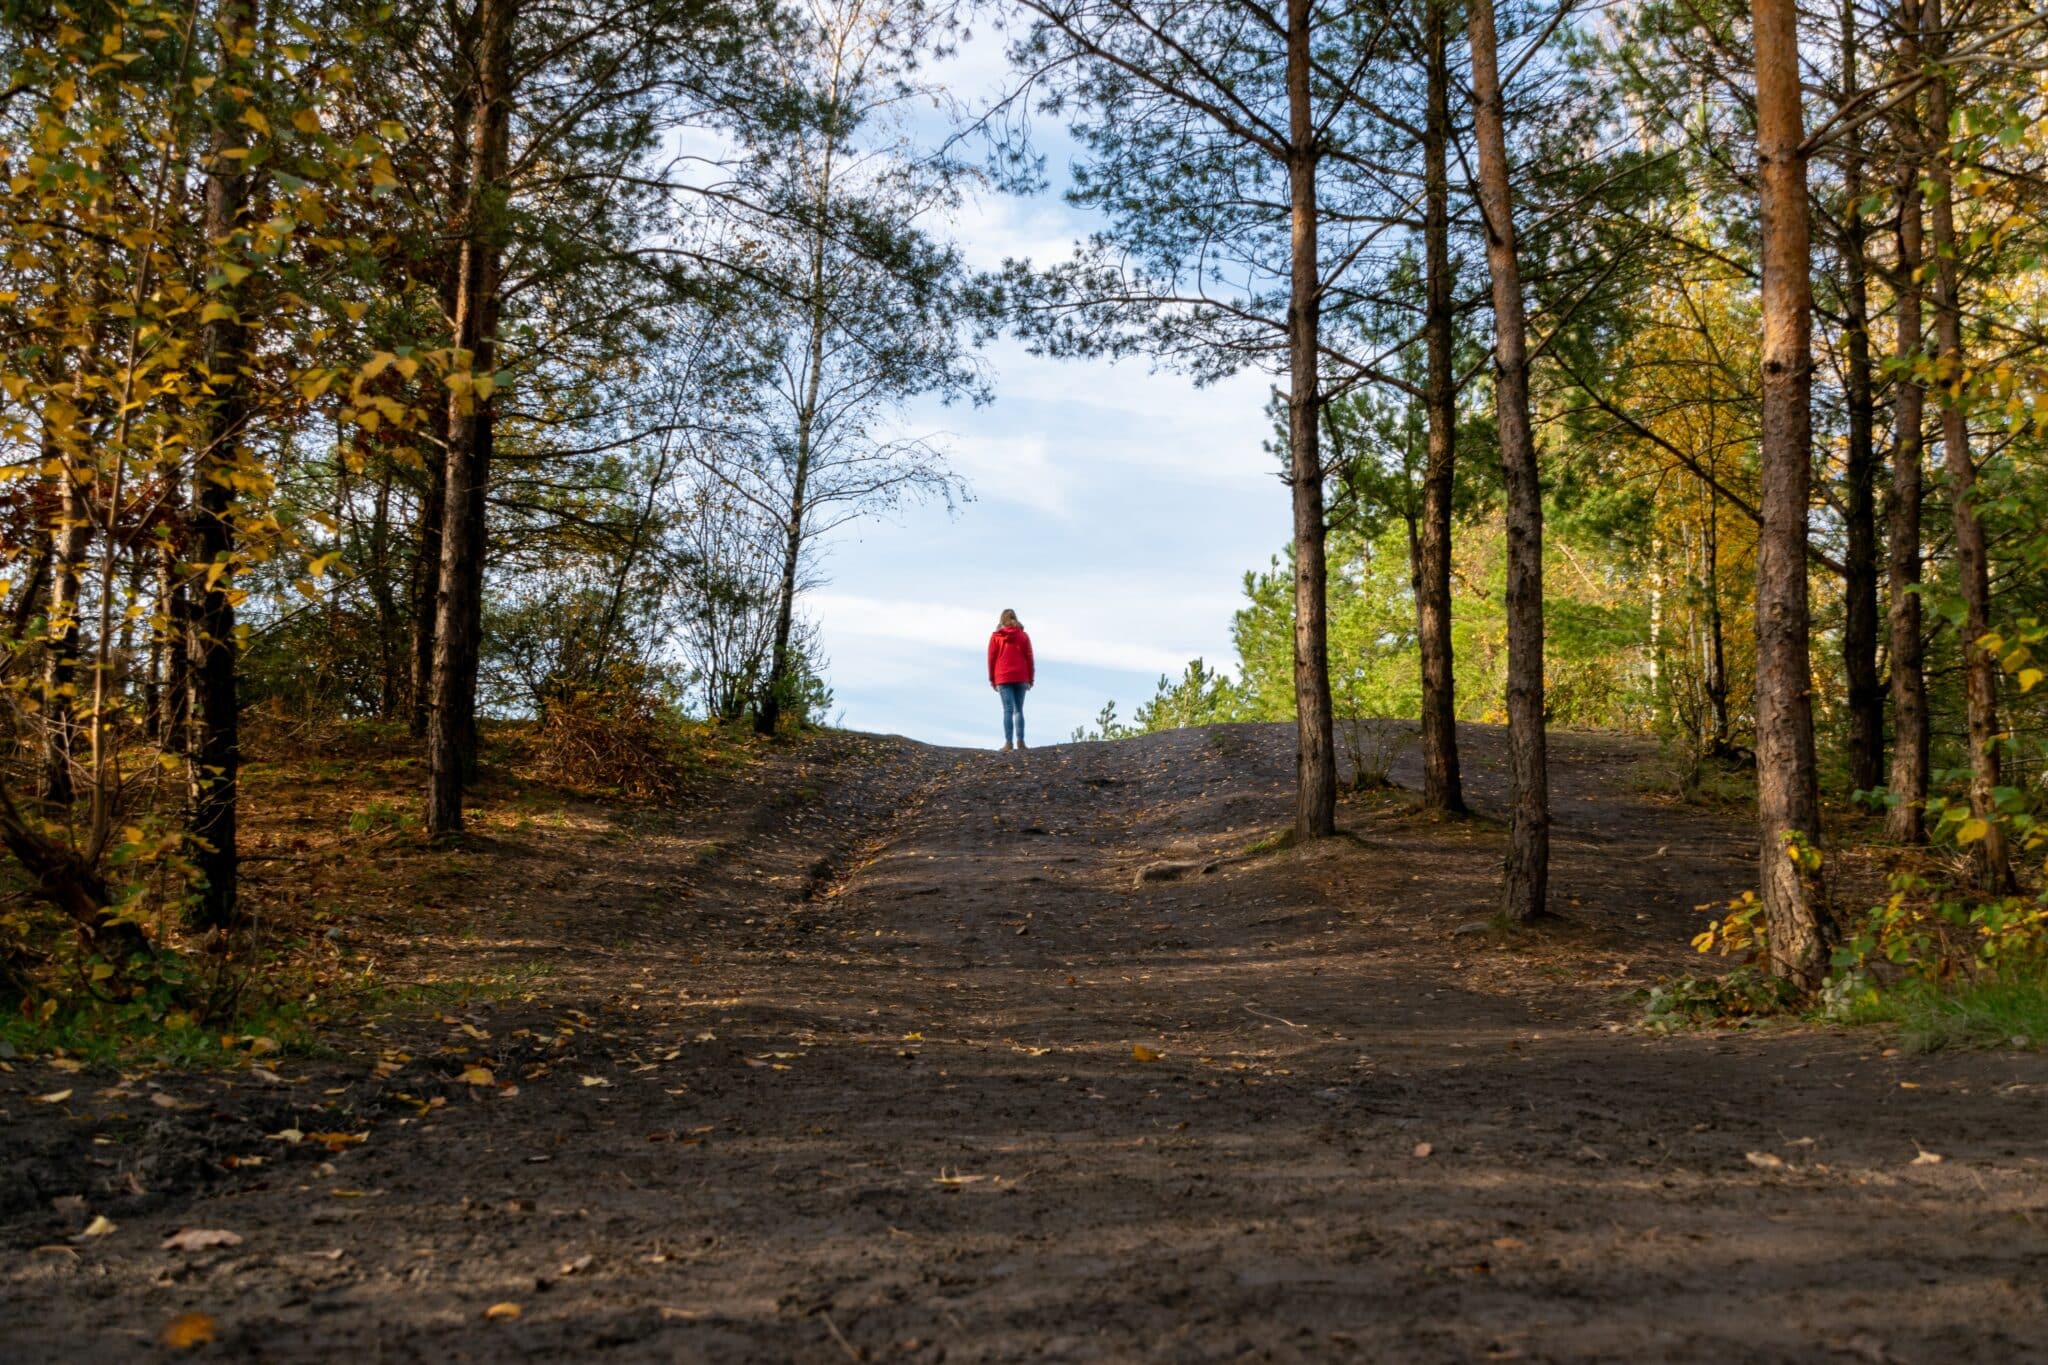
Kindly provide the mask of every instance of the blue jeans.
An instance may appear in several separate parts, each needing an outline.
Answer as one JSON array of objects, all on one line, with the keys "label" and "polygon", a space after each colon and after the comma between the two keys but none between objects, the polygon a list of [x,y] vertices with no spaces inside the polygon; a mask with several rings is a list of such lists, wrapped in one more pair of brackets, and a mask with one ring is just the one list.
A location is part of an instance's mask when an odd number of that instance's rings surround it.
[{"label": "blue jeans", "polygon": [[1027,684],[1021,683],[1004,683],[997,686],[1002,701],[1005,743],[1022,746],[1025,738],[1025,727],[1023,710]]}]

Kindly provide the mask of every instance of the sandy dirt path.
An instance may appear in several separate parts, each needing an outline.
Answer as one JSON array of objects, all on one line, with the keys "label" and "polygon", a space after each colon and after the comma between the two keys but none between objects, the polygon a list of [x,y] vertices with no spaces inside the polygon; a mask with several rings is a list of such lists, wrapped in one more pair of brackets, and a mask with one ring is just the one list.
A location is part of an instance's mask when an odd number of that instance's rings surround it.
[{"label": "sandy dirt path", "polygon": [[[1343,838],[1314,848],[1246,855],[1288,816],[1292,750],[1285,728],[1242,726],[1000,756],[874,740],[805,768],[776,800],[729,817],[719,840],[626,843],[549,883],[556,899],[474,949],[550,965],[534,994],[420,1019],[268,1096],[198,1078],[157,1084],[186,1110],[116,1097],[18,1159],[90,1182],[84,1204],[16,1211],[0,1280],[0,1360],[135,1357],[181,1312],[214,1319],[213,1357],[244,1360],[765,1360],[2048,1361],[2048,1057],[2023,1053],[1887,1057],[1878,1037],[1805,1029],[1665,1036],[1637,1031],[1631,987],[1682,964],[1698,906],[1749,882],[1746,833],[1723,817],[1644,797],[1627,779],[1640,748],[1570,735],[1556,742],[1560,928],[1521,942],[1478,930],[1490,909],[1503,835],[1486,820],[1434,825],[1385,802],[1346,802]],[[66,1242],[83,1209],[143,1169],[151,1188],[104,1238]],[[1468,728],[1468,781],[1481,809],[1501,808],[1499,737]],[[233,1230],[241,1243],[194,1252],[159,1249],[176,1228]],[[9,1120],[50,1077],[26,1065],[0,1085]],[[272,1133],[365,1133],[335,1150]],[[410,1059],[380,1079],[366,1065],[401,1051]],[[497,1085],[459,1079],[483,1062]]]}]

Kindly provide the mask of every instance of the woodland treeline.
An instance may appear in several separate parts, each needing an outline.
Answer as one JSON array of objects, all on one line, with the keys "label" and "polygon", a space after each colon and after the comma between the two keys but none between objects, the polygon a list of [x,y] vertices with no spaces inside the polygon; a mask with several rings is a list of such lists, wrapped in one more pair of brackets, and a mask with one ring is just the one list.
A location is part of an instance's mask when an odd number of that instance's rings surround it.
[{"label": "woodland treeline", "polygon": [[[8,747],[0,829],[21,892],[69,919],[101,980],[185,934],[230,935],[246,919],[237,899],[238,776],[249,718],[358,717],[410,729],[427,753],[424,828],[437,839],[460,832],[482,713],[523,717],[639,762],[681,713],[773,732],[817,712],[829,698],[798,599],[833,528],[904,500],[960,492],[936,447],[896,435],[888,416],[909,397],[978,398],[985,380],[967,341],[967,282],[956,252],[930,229],[955,201],[967,167],[907,138],[904,116],[937,96],[916,71],[946,33],[946,16],[853,0],[788,5],[534,0],[404,3],[243,0],[8,6],[0,43],[0,167],[8,181],[0,278]],[[7,967],[44,962],[49,929],[24,911],[8,918]]]},{"label": "woodland treeline", "polygon": [[[1289,377],[1275,443],[1297,513],[1287,556],[1248,578],[1231,672],[1194,661],[1123,724],[1106,708],[1096,734],[1232,719],[1296,718],[1300,731],[1297,836],[1331,832],[1337,784],[1333,718],[1419,714],[1426,808],[1462,814],[1458,719],[1506,721],[1514,771],[1503,912],[1526,922],[1550,903],[1545,726],[1581,724],[1661,731],[1696,775],[1711,763],[1754,770],[1760,828],[1759,888],[1711,925],[1700,946],[1756,954],[1794,995],[1867,990],[1873,970],[1980,971],[2040,956],[2043,908],[2015,855],[2038,844],[2042,475],[2046,19],[2014,4],[1501,5],[1445,2],[1396,7],[1045,5],[1036,50],[1083,121],[1081,197],[1112,218],[1092,257],[1038,283],[1039,332],[1055,347],[1124,346],[1216,370],[1279,356]],[[1935,843],[1966,855],[1944,873],[1902,875],[1876,910],[1829,900],[1822,797],[1906,847]]]},{"label": "woodland treeline", "polygon": [[[226,0],[78,4],[1,10],[0,165],[8,179],[0,294],[7,750],[0,833],[14,867],[4,955],[12,990],[56,960],[105,982],[184,943],[230,944],[237,929],[237,776],[251,716],[351,716],[409,729],[425,747],[425,833],[457,835],[484,714],[510,715],[639,751],[683,715],[775,732],[819,714],[829,693],[800,601],[834,528],[907,499],[961,496],[938,446],[900,432],[907,400],[986,396],[977,342],[1006,328],[1053,356],[1143,355],[1206,380],[1246,369],[1276,374],[1274,442],[1295,525],[1283,558],[1248,579],[1236,670],[1163,680],[1140,725],[1286,716],[1299,726],[1298,838],[1335,832],[1339,716],[1418,714],[1429,809],[1463,813],[1458,721],[1504,719],[1514,762],[1503,913],[1526,922],[1549,904],[1548,725],[1659,729],[1695,764],[1755,762],[1759,888],[1712,927],[1708,944],[1760,955],[1793,992],[1857,988],[1877,961],[1979,967],[2044,941],[2031,877],[2043,482],[2044,18],[2017,2],[1497,4],[1492,0],[1003,0],[944,8],[850,0]],[[1067,258],[970,271],[948,223],[969,191],[1046,192],[1054,184],[1102,225]],[[1822,799],[1881,813],[1887,838],[1966,851],[1953,876],[1915,881],[1869,917],[1830,904]],[[1010,58],[1004,89],[970,108],[934,74],[972,27]],[[1072,138],[1065,176],[1048,173],[1041,128]]]}]

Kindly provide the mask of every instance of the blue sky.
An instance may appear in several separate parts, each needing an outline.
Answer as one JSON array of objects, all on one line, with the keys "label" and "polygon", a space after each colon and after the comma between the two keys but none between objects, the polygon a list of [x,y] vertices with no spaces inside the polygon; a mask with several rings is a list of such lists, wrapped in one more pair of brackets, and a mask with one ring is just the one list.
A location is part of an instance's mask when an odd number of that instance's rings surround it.
[{"label": "blue sky", "polygon": [[[1271,376],[1250,373],[1205,388],[1143,362],[1053,361],[1006,340],[985,351],[997,397],[985,407],[920,405],[903,414],[905,432],[936,436],[974,496],[952,514],[930,505],[848,528],[833,539],[820,565],[825,582],[806,597],[805,609],[818,626],[838,724],[945,744],[1000,745],[1000,708],[985,679],[985,642],[1002,607],[1017,609],[1033,639],[1040,677],[1026,707],[1031,736],[1039,744],[1063,741],[1113,697],[1124,716],[1191,657],[1230,664],[1229,626],[1245,570],[1264,566],[1291,534],[1287,492],[1264,445]],[[1028,199],[991,195],[968,207],[948,228],[975,266],[993,266],[1014,255],[1049,261],[1098,225],[1053,193]],[[987,41],[971,45],[947,70],[963,99],[998,78],[999,56]],[[1047,147],[1054,183],[1064,178],[1060,145]]]}]

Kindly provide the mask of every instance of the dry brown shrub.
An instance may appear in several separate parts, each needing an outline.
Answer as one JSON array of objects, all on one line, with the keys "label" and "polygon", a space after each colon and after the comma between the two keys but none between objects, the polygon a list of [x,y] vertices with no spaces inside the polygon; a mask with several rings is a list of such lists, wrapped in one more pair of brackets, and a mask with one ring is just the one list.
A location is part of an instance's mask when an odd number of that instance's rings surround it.
[{"label": "dry brown shrub", "polygon": [[575,790],[612,795],[634,801],[659,802],[680,798],[692,772],[703,765],[689,725],[657,698],[633,689],[581,691],[552,702],[532,741],[534,771],[547,780]]}]

